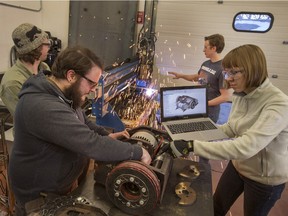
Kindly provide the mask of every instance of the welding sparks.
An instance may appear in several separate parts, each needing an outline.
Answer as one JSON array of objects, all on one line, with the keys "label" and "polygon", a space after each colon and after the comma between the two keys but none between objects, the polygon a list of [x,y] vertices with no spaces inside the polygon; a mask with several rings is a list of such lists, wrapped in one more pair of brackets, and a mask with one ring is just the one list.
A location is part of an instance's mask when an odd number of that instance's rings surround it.
[{"label": "welding sparks", "polygon": [[135,46],[135,43],[130,46],[129,47],[130,49]]},{"label": "welding sparks", "polygon": [[146,96],[151,97],[156,91],[156,90],[149,88],[148,90],[147,88],[145,92]]}]

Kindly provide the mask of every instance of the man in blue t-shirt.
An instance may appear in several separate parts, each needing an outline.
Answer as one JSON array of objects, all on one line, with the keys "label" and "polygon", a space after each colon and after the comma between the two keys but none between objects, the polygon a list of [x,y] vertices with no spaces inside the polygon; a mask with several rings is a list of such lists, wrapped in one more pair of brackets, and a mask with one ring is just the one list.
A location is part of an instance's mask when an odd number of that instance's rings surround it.
[{"label": "man in blue t-shirt", "polygon": [[219,34],[214,34],[204,38],[204,47],[203,51],[205,54],[205,56],[210,59],[201,64],[201,66],[197,74],[183,74],[175,72],[168,72],[168,74],[174,75],[174,79],[182,78],[188,81],[196,81],[200,84],[204,84],[208,86],[208,107],[209,105],[208,111],[209,117],[215,122],[217,122],[219,116],[220,108],[220,104],[229,100],[230,96],[229,90],[225,89],[223,85],[223,78],[221,62],[222,62],[220,55],[224,48],[225,44],[224,37]]}]

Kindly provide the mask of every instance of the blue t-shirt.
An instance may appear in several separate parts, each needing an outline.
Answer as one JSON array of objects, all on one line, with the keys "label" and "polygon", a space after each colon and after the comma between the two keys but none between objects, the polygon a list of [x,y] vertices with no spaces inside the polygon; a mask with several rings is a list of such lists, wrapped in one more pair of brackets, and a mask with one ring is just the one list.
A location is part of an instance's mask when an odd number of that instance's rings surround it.
[{"label": "blue t-shirt", "polygon": [[[198,72],[200,76],[199,81],[200,84],[203,84],[208,86],[208,100],[211,100],[221,95],[220,91],[223,87],[223,83],[222,64],[222,60],[220,60],[216,62],[212,62],[211,60],[206,60],[201,66]],[[215,122],[217,122],[219,115],[220,109],[220,105],[216,105],[218,106],[209,106],[208,110],[209,112],[209,117]]]}]

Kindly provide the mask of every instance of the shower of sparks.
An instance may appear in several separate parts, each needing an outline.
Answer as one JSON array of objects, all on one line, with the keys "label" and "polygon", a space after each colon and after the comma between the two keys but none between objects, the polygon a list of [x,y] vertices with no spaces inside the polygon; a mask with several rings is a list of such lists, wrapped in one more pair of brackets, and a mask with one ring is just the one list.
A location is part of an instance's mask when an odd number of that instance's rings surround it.
[{"label": "shower of sparks", "polygon": [[177,66],[174,60],[172,60],[172,64],[176,67]]},{"label": "shower of sparks", "polygon": [[115,62],[111,65],[114,67],[118,66],[119,64],[116,62]]},{"label": "shower of sparks", "polygon": [[129,46],[130,49],[135,46],[135,43]]}]

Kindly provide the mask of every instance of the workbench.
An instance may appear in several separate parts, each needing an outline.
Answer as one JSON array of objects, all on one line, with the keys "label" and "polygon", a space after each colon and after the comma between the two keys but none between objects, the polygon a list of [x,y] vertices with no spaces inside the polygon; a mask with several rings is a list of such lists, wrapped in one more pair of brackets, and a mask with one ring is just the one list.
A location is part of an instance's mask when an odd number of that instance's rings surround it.
[{"label": "workbench", "polygon": [[[156,208],[149,212],[144,214],[139,213],[139,215],[148,216],[184,216],[188,215],[199,216],[213,216],[213,206],[212,189],[211,172],[210,163],[206,160],[200,160],[200,162],[195,162],[190,160],[177,158],[173,160],[173,165],[162,201]],[[103,211],[110,216],[128,216],[129,214],[123,212],[116,207],[114,205],[109,199],[104,186],[95,182],[94,177],[94,172],[90,170],[84,182],[75,190],[75,194],[86,198]],[[190,186],[196,193],[196,201],[191,205],[179,205],[180,198],[175,194],[175,186],[181,182],[191,182]],[[179,176],[178,172],[184,168],[193,164],[199,168],[200,174],[196,179],[188,179],[188,178]]]}]

